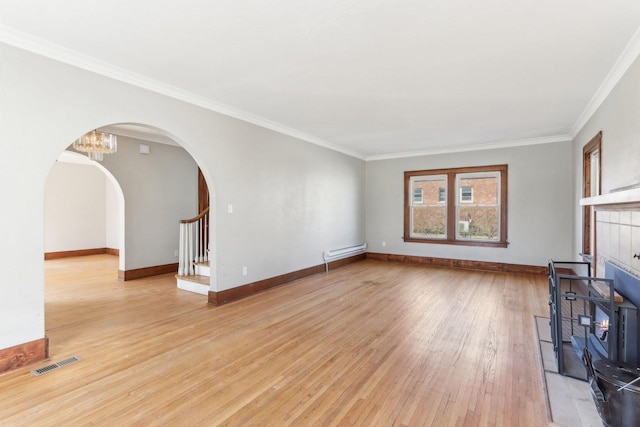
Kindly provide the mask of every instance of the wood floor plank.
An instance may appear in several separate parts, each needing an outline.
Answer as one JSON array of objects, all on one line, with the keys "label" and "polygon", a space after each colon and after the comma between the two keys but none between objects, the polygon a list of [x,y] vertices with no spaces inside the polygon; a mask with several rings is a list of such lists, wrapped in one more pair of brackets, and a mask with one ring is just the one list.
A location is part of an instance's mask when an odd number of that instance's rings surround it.
[{"label": "wood floor plank", "polygon": [[177,289],[172,274],[124,282],[117,281],[117,258],[109,254],[45,261],[46,333],[50,340],[50,356],[54,362],[76,354],[82,361],[36,378],[29,371],[46,363],[0,375],[0,425],[68,425],[355,426],[545,426],[547,421],[538,356],[536,352],[534,315],[547,315],[546,277],[501,273],[492,273],[368,260],[320,274],[219,307],[206,306],[206,297]]}]

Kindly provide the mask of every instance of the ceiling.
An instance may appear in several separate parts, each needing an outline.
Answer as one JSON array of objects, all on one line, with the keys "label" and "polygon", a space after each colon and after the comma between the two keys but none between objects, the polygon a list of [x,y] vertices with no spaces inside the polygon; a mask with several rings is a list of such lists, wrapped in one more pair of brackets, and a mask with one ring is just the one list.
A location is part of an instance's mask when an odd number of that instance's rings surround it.
[{"label": "ceiling", "polygon": [[8,43],[112,77],[366,159],[463,150],[513,144],[566,141],[574,135],[640,52],[640,0],[539,0],[533,1],[493,0],[277,0],[183,0],[179,1],[125,0],[1,0],[0,5],[0,42]]}]

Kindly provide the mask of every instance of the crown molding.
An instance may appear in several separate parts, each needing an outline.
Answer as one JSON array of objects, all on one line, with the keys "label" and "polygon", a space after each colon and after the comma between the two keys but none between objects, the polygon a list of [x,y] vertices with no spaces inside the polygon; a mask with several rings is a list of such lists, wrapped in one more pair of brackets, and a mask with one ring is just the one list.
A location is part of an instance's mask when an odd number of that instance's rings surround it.
[{"label": "crown molding", "polygon": [[625,48],[584,110],[572,127],[569,132],[572,140],[575,137],[604,101],[640,54],[640,28],[638,28],[627,44]]},{"label": "crown molding", "polygon": [[523,139],[472,145],[468,145],[448,147],[443,147],[429,150],[425,150],[377,155],[367,156],[364,160],[369,161],[385,160],[403,158],[426,156],[444,154],[495,149],[554,143],[565,142],[571,142],[571,135],[557,135],[545,137]]},{"label": "crown molding", "polygon": [[50,42],[46,40],[0,25],[0,42],[70,65],[119,81],[176,99],[202,108],[263,127],[292,137],[360,159],[365,159],[363,154],[337,145],[281,124],[247,112],[209,99],[133,72]]},{"label": "crown molding", "polygon": [[371,161],[481,150],[568,141],[572,140],[591,117],[640,54],[640,27],[635,33],[601,85],[567,135],[561,135],[484,144],[440,148],[410,152],[394,153],[368,156],[264,118],[149,78],[37,37],[0,25],[0,42],[91,72],[163,95],[227,116],[235,118],[276,132],[366,161]]}]

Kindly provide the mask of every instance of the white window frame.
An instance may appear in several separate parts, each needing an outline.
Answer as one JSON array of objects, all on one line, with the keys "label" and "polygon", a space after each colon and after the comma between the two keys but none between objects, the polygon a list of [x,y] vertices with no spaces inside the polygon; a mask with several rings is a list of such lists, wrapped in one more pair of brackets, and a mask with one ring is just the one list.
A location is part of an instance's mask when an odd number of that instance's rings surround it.
[{"label": "white window frame", "polygon": [[[456,174],[456,192],[460,195],[456,202],[455,215],[456,218],[460,218],[460,214],[459,210],[462,204],[468,205],[468,204],[473,203],[473,186],[463,185],[460,184],[462,180],[477,178],[493,178],[497,180],[496,208],[500,213],[501,209],[501,193],[500,189],[502,184],[501,179],[501,173],[498,171],[488,171],[486,172],[473,172]],[[497,239],[480,239],[476,238],[472,239],[466,238],[462,236],[461,228],[470,226],[468,222],[459,220],[456,224],[456,240],[464,240],[484,242],[493,242]],[[462,192],[463,188],[471,188],[471,200],[462,200]],[[497,214],[497,229],[501,230],[501,215]],[[500,239],[500,235],[498,234],[498,240]]]},{"label": "white window frame", "polygon": [[[408,191],[411,192],[410,199],[412,208],[416,206],[416,203],[413,197],[413,190],[416,182],[425,181],[439,181],[444,180],[445,189],[448,182],[448,176],[443,174],[444,175],[435,175],[419,176],[411,177]],[[443,240],[447,239],[447,229],[445,225],[444,237],[436,236],[430,237],[430,239],[439,240]],[[415,234],[411,229],[410,234],[412,238],[422,238],[422,236]],[[410,210],[411,214],[411,225],[414,221],[413,214],[413,209]],[[445,224],[446,224],[448,220],[446,210],[445,213]],[[421,204],[419,207],[423,207],[424,208],[428,207]]]}]

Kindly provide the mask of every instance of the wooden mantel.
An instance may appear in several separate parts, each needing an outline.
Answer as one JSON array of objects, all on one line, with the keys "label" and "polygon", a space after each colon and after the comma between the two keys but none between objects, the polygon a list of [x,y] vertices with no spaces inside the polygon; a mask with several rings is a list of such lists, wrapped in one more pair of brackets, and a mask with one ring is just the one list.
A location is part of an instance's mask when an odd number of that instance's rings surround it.
[{"label": "wooden mantel", "polygon": [[634,188],[620,191],[611,192],[607,194],[584,198],[580,199],[580,206],[593,206],[597,209],[602,208],[629,209],[640,209],[640,188]]}]

